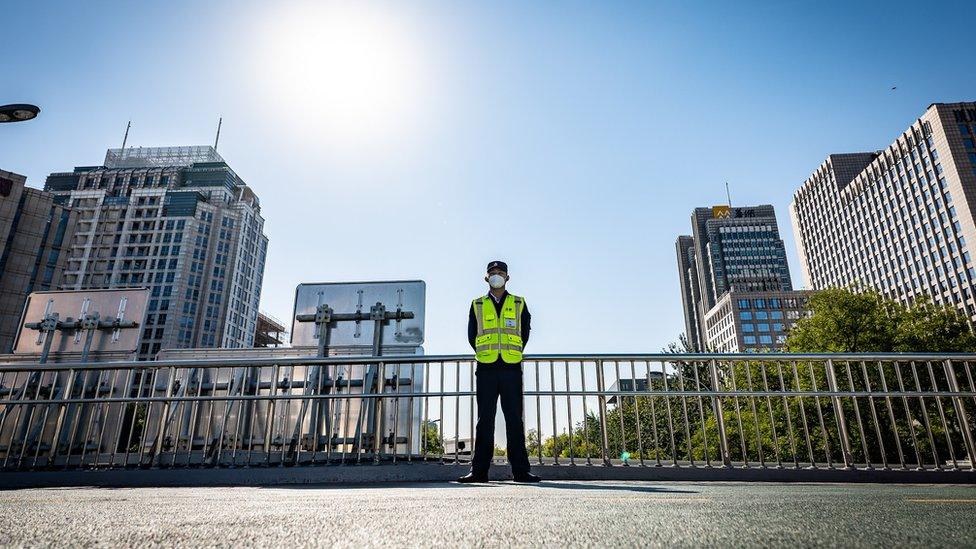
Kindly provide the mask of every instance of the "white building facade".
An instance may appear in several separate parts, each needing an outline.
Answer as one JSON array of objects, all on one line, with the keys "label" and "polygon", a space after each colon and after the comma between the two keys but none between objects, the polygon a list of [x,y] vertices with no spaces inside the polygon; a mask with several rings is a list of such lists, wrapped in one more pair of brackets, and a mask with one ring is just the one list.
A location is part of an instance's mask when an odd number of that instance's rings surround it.
[{"label": "white building facade", "polygon": [[169,147],[108,150],[103,166],[75,168],[74,172],[56,173],[49,175],[44,188],[78,213],[77,229],[72,239],[61,289],[83,289],[147,287],[152,291],[139,357],[152,359],[161,349],[199,347],[253,347],[268,241],[263,232],[264,221],[257,196],[210,146],[198,147]]}]

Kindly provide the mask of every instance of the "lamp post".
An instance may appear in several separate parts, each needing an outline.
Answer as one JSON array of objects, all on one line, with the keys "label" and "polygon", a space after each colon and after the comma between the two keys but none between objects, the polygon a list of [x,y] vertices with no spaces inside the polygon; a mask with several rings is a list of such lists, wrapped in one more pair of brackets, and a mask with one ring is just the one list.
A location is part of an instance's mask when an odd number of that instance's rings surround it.
[{"label": "lamp post", "polygon": [[40,111],[38,106],[27,104],[9,104],[0,106],[0,123],[7,123],[28,121],[36,117]]}]

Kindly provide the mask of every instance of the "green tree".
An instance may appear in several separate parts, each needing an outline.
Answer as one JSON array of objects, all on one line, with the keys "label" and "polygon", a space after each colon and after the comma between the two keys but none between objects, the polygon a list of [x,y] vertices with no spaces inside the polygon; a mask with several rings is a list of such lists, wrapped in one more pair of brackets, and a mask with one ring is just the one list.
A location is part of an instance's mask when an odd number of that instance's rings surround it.
[{"label": "green tree", "polygon": [[902,309],[897,320],[897,326],[892,347],[896,352],[936,352],[940,353],[959,352],[972,352],[976,347],[976,339],[971,330],[968,320],[956,309],[949,306],[942,306],[934,304],[926,298],[915,302],[911,307]]},{"label": "green tree", "polygon": [[[872,399],[865,397],[843,397],[838,410],[830,397],[788,396],[797,391],[828,391],[828,370],[839,391],[863,392],[887,387],[891,390],[926,391],[946,388],[946,373],[941,363],[901,361],[820,360],[746,361],[716,364],[719,389],[729,391],[770,391],[778,397],[622,396],[607,403],[607,456],[614,460],[627,451],[632,460],[720,460],[716,406],[722,411],[731,460],[837,463],[843,461],[837,415],[845,417],[852,458],[857,462],[886,460],[895,464],[902,453],[906,462],[942,462],[962,446],[953,407],[934,399]],[[797,323],[788,335],[787,350],[796,353],[843,353],[900,352],[925,353],[974,352],[976,343],[967,318],[956,310],[921,299],[906,307],[871,290],[831,289],[815,293],[810,300],[811,314]],[[603,444],[598,416],[593,410],[570,430],[547,439],[540,444],[543,456],[601,458]],[[666,372],[648,378],[650,390],[676,391],[714,388],[709,361],[674,358]],[[666,353],[685,354],[694,352],[684,337],[662,350]]]},{"label": "green tree", "polygon": [[540,447],[541,443],[539,433],[536,429],[529,429],[526,434],[526,444],[527,452],[530,457],[539,455]]},{"label": "green tree", "polygon": [[422,434],[423,451],[425,454],[442,455],[444,451],[443,439],[440,433],[438,422],[433,421],[428,421],[424,426]]},{"label": "green tree", "polygon": [[814,293],[809,300],[810,316],[800,319],[789,332],[785,348],[790,352],[803,353],[815,353],[830,352],[835,353],[888,352],[893,350],[898,319],[903,309],[901,305],[886,299],[873,290],[857,291],[840,288],[833,288]]},{"label": "green tree", "polygon": [[[787,351],[803,353],[856,353],[879,352],[929,353],[972,352],[976,349],[976,339],[967,318],[954,307],[935,304],[923,296],[907,307],[872,290],[857,288],[835,288],[816,292],[810,299],[811,315],[798,321],[789,332],[786,344]],[[844,398],[842,402],[842,412],[848,423],[850,441],[855,459],[865,459],[864,447],[876,461],[882,452],[890,462],[897,458],[896,449],[903,451],[908,461],[928,457],[938,463],[950,454],[950,441],[961,436],[955,429],[955,411],[951,406],[941,410],[937,399],[906,399],[891,399],[887,418],[871,399],[863,398]],[[839,390],[861,391],[886,387],[892,390],[927,391],[947,388],[946,370],[940,365],[924,361],[892,362],[840,361],[835,359],[832,363]],[[814,431],[822,450],[839,460],[839,438],[835,423],[829,422],[825,428],[817,426]],[[799,366],[810,372],[797,381],[798,388],[826,387],[827,363],[816,364],[807,362]],[[808,399],[800,399],[809,418],[819,411],[829,417],[835,412],[825,398],[818,404]],[[929,418],[939,418],[945,415],[945,423]],[[802,408],[793,406],[794,417]]]},{"label": "green tree", "polygon": [[926,353],[971,352],[976,349],[976,341],[966,317],[953,307],[934,304],[926,298],[920,298],[908,307],[883,296],[871,289],[833,288],[816,292],[809,301],[811,315],[798,321],[789,332],[785,347],[789,352],[804,353],[834,353],[901,352]]}]

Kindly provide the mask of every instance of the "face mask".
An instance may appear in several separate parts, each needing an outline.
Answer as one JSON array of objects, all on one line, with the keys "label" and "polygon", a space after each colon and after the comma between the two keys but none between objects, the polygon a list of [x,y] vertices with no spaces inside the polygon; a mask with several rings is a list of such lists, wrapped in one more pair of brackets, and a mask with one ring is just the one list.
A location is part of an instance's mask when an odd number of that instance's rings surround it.
[{"label": "face mask", "polygon": [[497,274],[495,274],[488,277],[488,282],[491,288],[495,289],[499,289],[505,286],[506,281],[504,277]]}]

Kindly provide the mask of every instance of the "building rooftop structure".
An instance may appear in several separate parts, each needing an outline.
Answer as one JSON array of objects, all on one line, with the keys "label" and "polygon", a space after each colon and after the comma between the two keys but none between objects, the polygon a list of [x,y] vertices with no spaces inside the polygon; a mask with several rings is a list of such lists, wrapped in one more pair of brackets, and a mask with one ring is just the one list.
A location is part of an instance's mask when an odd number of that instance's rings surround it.
[{"label": "building rooftop structure", "polygon": [[153,147],[113,148],[106,151],[104,167],[112,169],[123,168],[137,168],[160,167],[212,162],[226,162],[212,146],[176,146],[172,147]]}]

